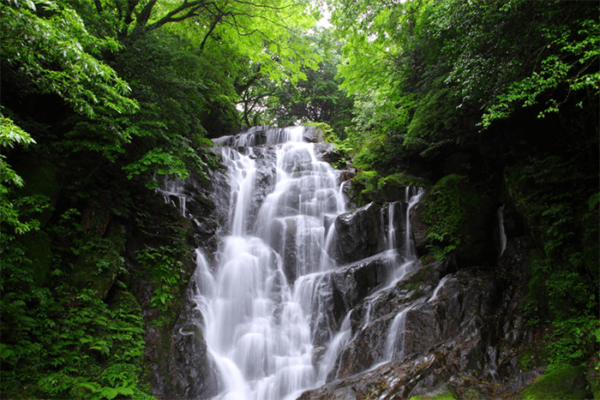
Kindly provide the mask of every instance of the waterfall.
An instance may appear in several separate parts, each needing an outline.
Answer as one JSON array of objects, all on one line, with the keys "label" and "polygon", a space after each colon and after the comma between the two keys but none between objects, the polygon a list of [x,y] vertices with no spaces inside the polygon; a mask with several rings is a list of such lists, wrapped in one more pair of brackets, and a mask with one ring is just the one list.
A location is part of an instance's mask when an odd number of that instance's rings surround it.
[{"label": "waterfall", "polygon": [[161,182],[160,186],[155,190],[162,195],[166,204],[171,204],[177,208],[182,216],[186,217],[186,195],[184,194],[183,181],[179,180],[172,181],[168,180],[166,176],[161,176],[160,178]]},{"label": "waterfall", "polygon": [[[329,254],[329,248],[335,237],[335,229],[331,223],[326,237],[325,220],[331,221],[345,210],[345,198],[331,166],[315,159],[314,144],[302,142],[304,127],[280,129],[260,127],[239,135],[215,139],[228,170],[230,188],[229,235],[225,238],[217,256],[218,263],[213,273],[203,262],[204,258],[198,255],[198,268],[193,278],[197,287],[194,299],[204,318],[204,332],[208,349],[221,376],[221,392],[215,400],[277,400],[295,396],[298,392],[316,385],[318,372],[313,363],[313,334],[311,326],[314,293],[320,284],[323,272],[336,266]],[[276,184],[259,207],[254,196],[258,168],[274,168]],[[259,161],[252,149],[261,145],[264,152],[270,152],[273,162]]]},{"label": "waterfall", "polygon": [[507,237],[505,232],[504,221],[504,209],[505,205],[504,204],[497,210],[497,214],[499,230],[500,248],[499,257],[501,257],[503,253],[506,248],[507,241]]},{"label": "waterfall", "polygon": [[[409,272],[414,269],[419,262],[417,258],[412,238],[412,234],[410,222],[410,214],[411,210],[420,200],[424,192],[422,188],[406,187],[405,194],[405,199],[407,206],[405,221],[405,229],[403,263],[397,270],[395,283],[403,278]],[[391,324],[387,334],[384,361],[390,361],[394,359],[403,359],[406,339],[406,321],[407,315],[411,308],[410,306],[400,311],[395,317]]]},{"label": "waterfall", "polygon": [[439,290],[443,287],[446,282],[450,277],[450,275],[447,275],[441,279],[438,284],[434,290],[432,295],[428,301],[428,302],[432,302],[436,300],[438,295]]}]

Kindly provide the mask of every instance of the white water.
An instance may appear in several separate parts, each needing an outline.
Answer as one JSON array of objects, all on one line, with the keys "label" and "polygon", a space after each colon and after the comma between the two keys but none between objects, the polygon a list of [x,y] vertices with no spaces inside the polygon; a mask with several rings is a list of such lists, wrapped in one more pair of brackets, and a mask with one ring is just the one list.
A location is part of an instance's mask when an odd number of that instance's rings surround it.
[{"label": "white water", "polygon": [[[199,290],[194,298],[205,319],[204,329],[207,345],[221,376],[222,392],[214,399],[223,400],[278,400],[298,395],[303,390],[314,386],[317,381],[317,372],[312,363],[313,349],[310,322],[313,293],[323,272],[335,266],[327,251],[335,235],[333,224],[325,238],[324,215],[334,218],[344,211],[345,200],[337,182],[333,169],[327,164],[316,160],[313,145],[301,142],[303,127],[285,129],[274,129],[267,132],[266,143],[276,145],[276,168],[277,182],[273,192],[266,197],[255,218],[250,214],[257,166],[252,156],[252,148],[245,156],[231,147],[222,147],[222,156],[227,166],[231,189],[230,222],[230,236],[225,237],[217,258],[219,262],[213,273],[205,264],[204,258],[198,253],[198,268],[194,276]],[[251,131],[244,135],[219,139],[214,142],[233,146],[253,146],[257,132]],[[297,279],[293,286],[287,283],[286,271]],[[284,257],[290,252],[296,256],[287,260],[284,272]]]},{"label": "white water", "polygon": [[412,307],[407,307],[398,313],[395,317],[389,329],[389,333],[386,342],[385,352],[386,356],[385,361],[390,361],[394,359],[402,360],[404,357],[406,338],[406,316]]},{"label": "white water", "polygon": [[[416,193],[411,195],[411,188],[407,187],[405,193],[405,199],[408,205],[407,208],[405,222],[405,229],[403,263],[396,271],[396,278],[393,283],[394,284],[400,280],[416,267],[419,262],[416,256],[415,248],[411,236],[410,214],[411,210],[420,200],[425,192],[420,188],[416,188]],[[406,339],[406,316],[412,307],[410,306],[397,313],[388,330],[385,351],[384,362],[390,361],[394,359],[403,359]]]},{"label": "white water", "polygon": [[507,242],[507,237],[505,232],[504,221],[504,209],[505,205],[503,204],[497,211],[497,215],[499,228],[500,244],[500,251],[499,256],[501,257],[506,248]]},{"label": "white water", "polygon": [[450,275],[446,275],[445,277],[440,280],[438,284],[434,290],[432,295],[428,302],[432,302],[436,300],[440,289],[443,287],[446,282],[450,277]]},{"label": "white water", "polygon": [[[159,187],[155,190],[162,194],[164,199],[165,203],[169,203],[178,208],[181,215],[185,217],[186,215],[186,196],[184,193],[183,182],[180,180],[174,181],[168,180],[166,176],[161,176],[161,183]],[[171,197],[177,197],[179,205],[174,202]]]}]

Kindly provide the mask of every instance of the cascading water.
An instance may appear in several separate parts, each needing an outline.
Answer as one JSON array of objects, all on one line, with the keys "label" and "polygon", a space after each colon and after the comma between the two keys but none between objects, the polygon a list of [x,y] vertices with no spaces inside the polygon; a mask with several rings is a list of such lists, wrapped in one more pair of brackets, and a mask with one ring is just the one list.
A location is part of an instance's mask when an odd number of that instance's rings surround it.
[{"label": "cascading water", "polygon": [[166,203],[169,203],[178,208],[179,211],[182,216],[186,217],[186,197],[184,193],[183,187],[183,183],[181,180],[173,181],[168,180],[166,176],[162,176],[162,181],[160,187],[155,190],[162,194],[164,199]]},{"label": "cascading water", "polygon": [[[404,253],[403,257],[404,262],[398,269],[396,280],[402,279],[414,266],[418,262],[413,242],[411,238],[410,215],[410,211],[419,201],[424,193],[422,189],[416,188],[416,193],[411,195],[409,186],[406,189],[405,199],[408,205],[406,213],[405,226]],[[406,317],[411,308],[410,306],[397,313],[389,329],[386,341],[386,357],[385,361],[390,361],[396,358],[403,360],[406,337]]]},{"label": "cascading water", "polygon": [[501,257],[504,252],[506,248],[507,242],[507,237],[505,232],[504,221],[504,211],[505,205],[503,204],[497,211],[498,226],[499,232],[499,240],[500,244],[499,245],[500,249],[499,253],[499,257]]},{"label": "cascading water", "polygon": [[[214,274],[204,267],[200,267],[194,278],[199,289],[195,299],[204,317],[204,326],[207,345],[222,378],[222,392],[216,399],[280,400],[315,385],[316,371],[312,363],[313,351],[311,328],[311,304],[314,287],[318,280],[305,278],[332,268],[336,264],[328,257],[324,223],[325,217],[333,218],[344,211],[345,200],[339,189],[334,170],[326,163],[317,161],[312,144],[302,142],[303,127],[258,131],[253,130],[235,137],[225,137],[214,141],[222,145],[221,153],[229,175],[231,188],[230,235],[224,238],[223,245],[218,255],[219,262]],[[264,200],[256,215],[251,213],[257,167],[252,146],[262,144],[275,153],[276,183],[274,189]],[[228,146],[245,146],[244,153]],[[330,242],[334,233],[331,227],[328,237]]]}]

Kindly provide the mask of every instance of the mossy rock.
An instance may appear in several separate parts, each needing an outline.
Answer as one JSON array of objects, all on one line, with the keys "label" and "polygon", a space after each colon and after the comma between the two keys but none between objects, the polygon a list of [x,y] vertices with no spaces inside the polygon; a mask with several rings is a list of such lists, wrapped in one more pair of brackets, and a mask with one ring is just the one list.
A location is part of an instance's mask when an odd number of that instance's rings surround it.
[{"label": "mossy rock", "polygon": [[51,240],[49,236],[46,232],[40,230],[38,231],[31,231],[27,233],[19,238],[20,242],[25,246],[27,256],[31,261],[30,267],[32,272],[32,277],[35,284],[40,287],[44,286],[52,265],[53,254],[51,248]]},{"label": "mossy rock", "polygon": [[403,200],[405,196],[406,186],[412,186],[427,187],[431,185],[425,180],[410,175],[404,172],[399,172],[380,178],[377,183],[377,197],[383,201],[388,202]]},{"label": "mossy rock", "polygon": [[588,383],[586,379],[584,367],[574,367],[568,366],[553,371],[544,375],[521,393],[521,400],[541,400],[564,399],[590,399],[593,397],[588,388]]}]

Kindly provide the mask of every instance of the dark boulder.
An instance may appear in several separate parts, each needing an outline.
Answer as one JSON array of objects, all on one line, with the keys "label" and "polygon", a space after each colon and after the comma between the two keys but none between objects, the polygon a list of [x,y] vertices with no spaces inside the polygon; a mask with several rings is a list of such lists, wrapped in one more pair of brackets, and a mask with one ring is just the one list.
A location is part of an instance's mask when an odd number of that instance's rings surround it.
[{"label": "dark boulder", "polygon": [[314,148],[315,154],[318,160],[326,162],[331,164],[339,161],[342,159],[342,155],[338,152],[336,146],[329,143],[321,142],[319,143],[315,143]]},{"label": "dark boulder", "polygon": [[383,244],[381,240],[382,227],[381,226],[379,207],[374,203],[369,204],[352,212],[339,215],[335,222],[335,227],[337,232],[336,249],[336,256],[337,260],[344,263],[348,263],[360,260],[376,254],[383,249]]}]

